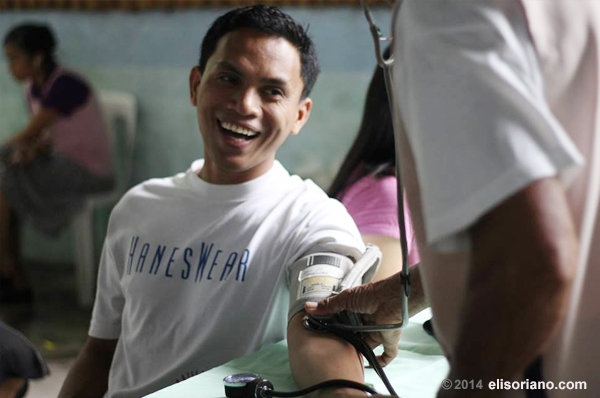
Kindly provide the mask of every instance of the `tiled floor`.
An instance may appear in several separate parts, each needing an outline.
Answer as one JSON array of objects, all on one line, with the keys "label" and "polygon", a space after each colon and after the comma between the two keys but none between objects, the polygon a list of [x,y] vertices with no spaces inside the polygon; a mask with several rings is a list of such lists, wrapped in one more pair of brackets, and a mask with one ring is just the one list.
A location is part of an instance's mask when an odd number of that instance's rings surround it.
[{"label": "tiled floor", "polygon": [[51,375],[42,380],[31,382],[26,398],[49,398],[56,397],[64,379],[74,359],[86,338],[91,311],[82,309],[77,306],[74,266],[63,264],[47,264],[35,262],[25,264],[34,287],[35,298],[33,305],[0,305],[0,318],[9,325],[25,334],[38,348],[48,363]]}]

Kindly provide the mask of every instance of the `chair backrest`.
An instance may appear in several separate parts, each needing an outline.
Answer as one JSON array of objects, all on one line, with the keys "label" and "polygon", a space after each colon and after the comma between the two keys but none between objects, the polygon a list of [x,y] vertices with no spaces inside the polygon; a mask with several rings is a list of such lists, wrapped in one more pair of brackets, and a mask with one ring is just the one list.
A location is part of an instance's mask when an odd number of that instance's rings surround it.
[{"label": "chair backrest", "polygon": [[98,97],[104,116],[104,118],[112,148],[114,169],[116,181],[115,193],[122,194],[128,189],[131,182],[131,177],[133,158],[133,152],[137,128],[137,100],[132,94],[118,91],[100,91]]}]

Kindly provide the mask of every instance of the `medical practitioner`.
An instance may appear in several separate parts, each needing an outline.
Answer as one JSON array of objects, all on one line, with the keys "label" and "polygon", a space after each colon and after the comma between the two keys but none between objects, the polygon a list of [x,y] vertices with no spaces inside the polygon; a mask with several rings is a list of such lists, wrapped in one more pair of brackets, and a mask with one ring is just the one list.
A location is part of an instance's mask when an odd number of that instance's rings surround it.
[{"label": "medical practitioner", "polygon": [[[288,137],[298,134],[308,119],[313,105],[309,95],[319,71],[315,48],[305,29],[276,7],[254,6],[235,9],[217,18],[203,39],[199,64],[192,68],[189,78],[190,100],[195,109],[204,144],[204,159],[193,162],[189,170],[172,177],[148,180],[129,191],[112,212],[99,271],[98,289],[88,339],[62,388],[59,398],[84,397],[137,398],[186,379],[287,337],[292,371],[300,387],[335,378],[363,381],[363,366],[355,349],[342,341],[304,329],[302,304],[311,297],[309,293],[324,287],[304,279],[295,291],[290,281],[300,279],[298,268],[311,261],[335,264],[354,270],[366,250],[356,225],[341,203],[330,198],[312,182],[292,175],[274,158],[278,149]],[[319,395],[324,398],[345,392],[331,389]]]},{"label": "medical practitioner", "polygon": [[[402,139],[402,168],[421,256],[423,284],[432,308],[436,334],[450,361],[450,374],[440,390],[439,397],[597,397],[600,393],[600,375],[598,371],[600,320],[598,289],[600,282],[600,96],[600,2],[593,0],[514,0],[434,1],[406,0],[396,5],[394,30],[395,90],[405,130]],[[389,308],[389,298],[384,308],[376,295],[398,298],[402,293],[398,276],[320,304],[317,314],[346,308],[378,313]]]}]

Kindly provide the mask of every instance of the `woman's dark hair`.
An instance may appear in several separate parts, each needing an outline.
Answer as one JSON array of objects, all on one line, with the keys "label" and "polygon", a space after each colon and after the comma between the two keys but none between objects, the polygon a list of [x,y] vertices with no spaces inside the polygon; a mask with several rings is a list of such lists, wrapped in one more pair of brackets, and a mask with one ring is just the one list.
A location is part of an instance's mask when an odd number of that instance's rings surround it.
[{"label": "woman's dark hair", "polygon": [[250,6],[238,8],[228,12],[216,19],[206,34],[202,42],[199,63],[200,72],[203,73],[209,58],[214,52],[220,39],[225,35],[230,32],[245,28],[250,28],[269,35],[285,38],[296,47],[300,55],[301,67],[301,76],[304,84],[302,98],[308,97],[320,71],[315,47],[306,30],[289,16],[276,7],[261,5]]},{"label": "woman's dark hair", "polygon": [[364,176],[373,173],[377,176],[394,175],[395,156],[394,135],[393,126],[383,70],[377,66],[368,89],[361,125],[356,138],[327,193],[331,196],[339,198],[343,190]]},{"label": "woman's dark hair", "polygon": [[25,23],[14,27],[8,32],[4,39],[4,45],[11,43],[15,45],[29,56],[32,57],[39,54],[42,55],[42,68],[47,75],[55,68],[56,64],[54,54],[57,44],[54,35],[48,26],[43,24],[29,23]]}]

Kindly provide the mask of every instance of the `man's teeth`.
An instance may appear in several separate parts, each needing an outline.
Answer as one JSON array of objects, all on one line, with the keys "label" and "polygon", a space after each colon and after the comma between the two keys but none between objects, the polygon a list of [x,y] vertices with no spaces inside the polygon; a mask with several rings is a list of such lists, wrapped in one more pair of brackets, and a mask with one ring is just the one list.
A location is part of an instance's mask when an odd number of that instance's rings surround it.
[{"label": "man's teeth", "polygon": [[250,137],[256,136],[259,133],[240,126],[235,125],[231,123],[225,122],[221,122],[221,126],[225,129],[233,132],[239,134]]}]

